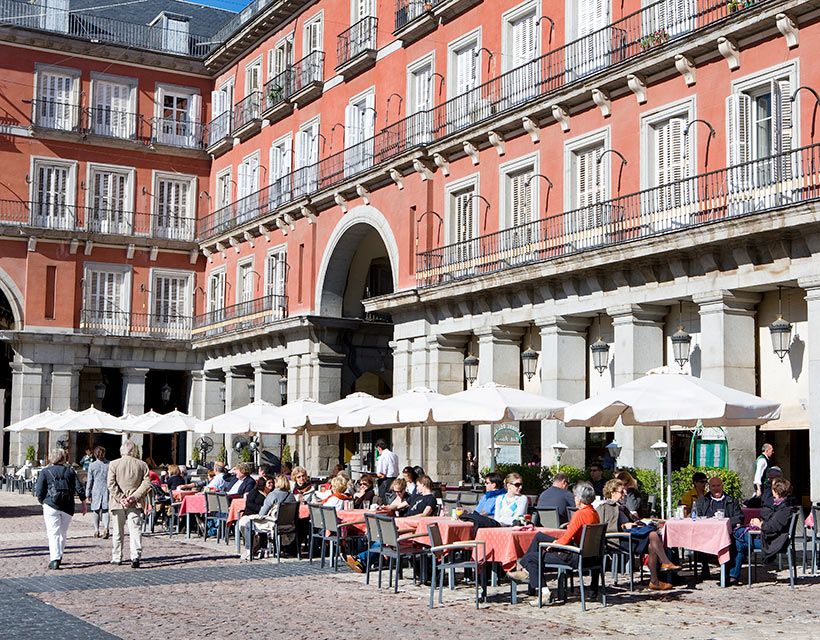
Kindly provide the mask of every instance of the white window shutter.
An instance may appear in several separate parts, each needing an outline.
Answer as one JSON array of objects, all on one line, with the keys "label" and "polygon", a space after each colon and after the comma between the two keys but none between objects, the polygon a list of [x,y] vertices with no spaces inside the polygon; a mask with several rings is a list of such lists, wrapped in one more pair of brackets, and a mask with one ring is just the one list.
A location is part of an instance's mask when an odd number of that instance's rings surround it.
[{"label": "white window shutter", "polygon": [[305,166],[308,158],[307,145],[307,140],[308,134],[304,131],[299,131],[296,135],[296,141],[295,160],[296,168],[301,168]]},{"label": "white window shutter", "polygon": [[[200,94],[193,94],[190,99],[189,118],[193,125],[198,125],[202,119],[201,111],[202,107],[202,102]],[[195,130],[192,134],[196,135]]]},{"label": "white window shutter", "polygon": [[292,170],[291,162],[292,158],[292,147],[293,143],[291,138],[287,138],[284,142],[283,146],[282,163],[282,176],[288,175]]},{"label": "white window shutter", "polygon": [[345,117],[344,126],[345,148],[349,148],[358,142],[358,133],[355,122],[358,111],[358,108],[353,105],[349,104],[345,108]]},{"label": "white window shutter", "polygon": [[751,100],[749,96],[742,93],[729,95],[726,100],[727,148],[727,162],[730,167],[747,162],[751,159],[749,145],[751,106]]},{"label": "white window shutter", "polygon": [[308,132],[308,161],[311,166],[319,162],[319,123],[314,123],[310,128]]},{"label": "white window shutter", "polygon": [[212,114],[213,118],[215,118],[220,115],[224,112],[223,102],[223,98],[224,94],[222,91],[211,91],[211,98]]},{"label": "white window shutter", "polygon": [[376,117],[375,104],[375,93],[371,93],[366,96],[363,115],[363,126],[362,139],[368,139],[373,137],[375,132],[375,121]]},{"label": "white window shutter", "polygon": [[791,84],[789,79],[775,80],[771,82],[771,91],[773,107],[773,131],[772,149],[774,154],[781,154],[793,150],[793,115],[791,97]]}]

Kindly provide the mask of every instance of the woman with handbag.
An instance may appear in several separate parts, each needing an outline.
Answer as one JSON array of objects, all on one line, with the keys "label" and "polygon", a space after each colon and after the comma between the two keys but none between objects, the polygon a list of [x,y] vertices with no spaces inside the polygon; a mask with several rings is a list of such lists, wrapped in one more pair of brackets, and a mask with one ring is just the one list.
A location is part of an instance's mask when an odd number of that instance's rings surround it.
[{"label": "woman with handbag", "polygon": [[67,538],[67,531],[75,510],[75,494],[80,498],[84,515],[86,510],[84,489],[73,469],[66,463],[66,453],[63,449],[57,448],[50,452],[49,458],[50,464],[42,470],[38,475],[35,487],[35,495],[42,506],[49,544],[50,561],[48,567],[52,570],[59,570]]},{"label": "woman with handbag", "polygon": [[632,548],[629,547],[630,539],[622,539],[620,545],[624,552],[630,552],[639,556],[647,555],[650,574],[649,590],[668,590],[674,587],[670,584],[660,580],[658,574],[659,565],[661,570],[680,570],[679,566],[671,562],[667,555],[662,542],[654,524],[647,525],[640,521],[635,520],[626,506],[621,503],[626,491],[624,482],[618,479],[612,479],[605,484],[604,491],[605,501],[599,505],[597,509],[601,522],[607,524],[607,533],[631,532],[632,536],[631,540]]}]

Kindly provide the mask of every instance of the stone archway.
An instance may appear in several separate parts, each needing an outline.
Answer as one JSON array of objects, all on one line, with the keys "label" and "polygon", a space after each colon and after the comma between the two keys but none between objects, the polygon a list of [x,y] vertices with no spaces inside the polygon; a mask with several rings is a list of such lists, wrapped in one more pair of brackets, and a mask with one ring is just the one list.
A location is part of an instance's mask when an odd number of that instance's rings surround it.
[{"label": "stone archway", "polygon": [[0,330],[22,330],[24,317],[23,304],[23,296],[13,279],[2,269],[0,269]]},{"label": "stone archway", "polygon": [[377,286],[385,287],[386,280],[391,292],[397,287],[399,263],[398,247],[393,233],[385,217],[372,206],[363,205],[351,209],[337,225],[330,237],[318,272],[315,305],[318,315],[329,317],[361,317],[361,300],[367,290],[372,295],[389,292],[384,290],[372,291]]}]

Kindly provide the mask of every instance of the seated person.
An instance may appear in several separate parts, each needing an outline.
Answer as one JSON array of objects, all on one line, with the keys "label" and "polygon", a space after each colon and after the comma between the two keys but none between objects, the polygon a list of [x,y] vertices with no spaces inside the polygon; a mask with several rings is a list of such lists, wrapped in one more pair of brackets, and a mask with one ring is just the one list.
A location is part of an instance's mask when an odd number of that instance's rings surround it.
[{"label": "seated person", "polygon": [[679,504],[683,506],[685,516],[689,517],[694,503],[698,500],[704,497],[706,493],[708,480],[706,474],[702,472],[695,472],[692,476],[692,481],[693,487],[686,492],[681,498]]},{"label": "seated person", "polygon": [[568,489],[569,483],[568,476],[562,472],[557,472],[553,479],[552,485],[539,495],[536,505],[536,509],[556,508],[559,524],[567,523],[569,519],[567,508],[575,508],[575,503],[573,495]]},{"label": "seated person", "polygon": [[434,515],[437,509],[437,502],[433,492],[433,481],[427,476],[423,476],[417,479],[417,492],[409,497],[409,506],[403,514],[403,517],[416,516],[426,517]]},{"label": "seated person", "polygon": [[[786,550],[789,543],[789,529],[790,519],[793,511],[788,498],[791,493],[791,484],[786,478],[778,477],[771,481],[771,490],[773,497],[772,505],[762,507],[761,518],[755,518],[750,521],[750,526],[759,528],[762,534],[752,536],[752,542],[755,548],[763,550],[763,562],[767,563],[776,558],[778,554]],[[737,553],[729,573],[731,580],[737,581],[740,577],[743,563],[748,553],[747,539],[743,536],[735,539]]]},{"label": "seated person", "polygon": [[597,496],[604,496],[604,488],[606,482],[603,477],[603,466],[599,463],[595,462],[589,465],[589,481],[595,490]]},{"label": "seated person", "polygon": [[[535,594],[538,586],[539,542],[553,542],[563,545],[579,546],[584,525],[593,524],[598,524],[600,520],[599,515],[591,505],[595,499],[594,489],[588,482],[577,482],[573,490],[574,500],[578,509],[572,516],[564,534],[557,539],[542,533],[536,534],[528,550],[520,560],[521,570],[508,572],[509,579],[519,582],[528,582],[529,586],[528,593]],[[544,558],[547,563],[560,564],[568,564],[572,559],[572,554],[558,550],[551,552],[544,552]],[[592,584],[593,595],[597,588],[597,575],[593,575]]]},{"label": "seated person", "polygon": [[496,499],[495,512],[493,518],[502,525],[510,526],[517,520],[526,515],[528,506],[528,498],[522,494],[523,480],[519,474],[515,473],[509,473],[504,480],[507,489],[506,493],[498,496]]},{"label": "seated person", "polygon": [[246,505],[244,511],[245,516],[255,515],[259,513],[267,497],[274,490],[274,478],[270,476],[260,476],[256,481],[256,486],[247,493],[246,500]]},{"label": "seated person", "polygon": [[220,461],[215,461],[213,467],[214,475],[212,479],[207,483],[205,488],[208,490],[221,491],[227,491],[226,480],[225,465]]},{"label": "seated person", "polygon": [[357,488],[353,495],[353,504],[355,509],[368,508],[375,498],[374,483],[372,477],[367,474],[363,474],[358,483]]},{"label": "seated person", "polygon": [[315,486],[311,482],[306,469],[300,466],[297,466],[292,469],[292,475],[293,485],[292,490],[298,501],[302,501],[309,502],[315,491]]},{"label": "seated person", "polygon": [[[596,508],[601,522],[607,524],[607,533],[620,533],[624,531],[628,531],[641,521],[634,520],[629,512],[621,502],[625,492],[623,482],[614,478],[605,484],[604,491],[605,500]],[[653,590],[668,590],[673,588],[671,584],[659,580],[658,573],[658,565],[663,570],[677,570],[681,568],[670,561],[666,553],[662,541],[656,531],[651,531],[648,535],[633,539],[631,552],[639,556],[648,555],[648,565],[650,572],[649,588]],[[626,552],[630,552],[628,539],[621,539],[621,548]]]},{"label": "seated person", "polygon": [[506,493],[503,480],[500,474],[496,472],[491,472],[484,478],[485,488],[485,492],[480,499],[474,512],[492,518],[495,513],[496,498]]},{"label": "seated person", "polygon": [[642,498],[638,490],[637,483],[630,473],[626,471],[619,471],[614,478],[621,480],[624,485],[625,493],[623,501],[624,506],[629,510],[633,518],[640,518],[642,503]]},{"label": "seated person", "polygon": [[173,491],[177,490],[182,486],[187,484],[179,466],[171,463],[168,468],[168,476],[165,483],[167,486],[169,491]]},{"label": "seated person", "polygon": [[232,485],[227,489],[227,494],[229,499],[233,499],[239,497],[244,497],[249,491],[255,487],[256,482],[251,475],[252,469],[250,463],[239,463],[234,469],[236,475],[236,479]]},{"label": "seated person", "polygon": [[383,513],[402,516],[404,511],[409,507],[406,492],[406,481],[402,478],[397,478],[390,484],[390,491],[386,494],[391,500],[385,505],[379,507],[378,512]]},{"label": "seated person", "polygon": [[415,470],[412,466],[406,466],[402,471],[402,476],[406,482],[406,492],[408,496],[413,496],[416,492],[416,483],[419,477]]},{"label": "seated person", "polygon": [[291,483],[285,475],[281,474],[274,479],[274,488],[267,496],[259,513],[260,516],[265,516],[269,514],[275,505],[286,503],[297,502],[296,498],[291,491]]},{"label": "seated person", "polygon": [[289,479],[291,479],[293,469],[293,465],[289,462],[282,462],[281,474],[284,475]]},{"label": "seated person", "polygon": [[[763,486],[760,498],[760,506],[772,508],[775,499],[773,495],[772,483],[775,478],[782,478],[782,469],[778,466],[772,466],[767,469],[767,480]],[[788,498],[786,502],[790,502]]]},{"label": "seated person", "polygon": [[[740,506],[734,498],[725,494],[722,479],[716,476],[709,479],[709,492],[702,498],[696,501],[694,507],[698,517],[715,517],[716,511],[722,511],[724,516],[729,519],[732,532],[743,524],[744,518]],[[707,560],[708,556],[698,552],[697,557],[701,562],[701,578],[705,579],[709,577],[709,568]],[[736,546],[733,542],[730,549],[731,555],[731,560],[733,563],[736,553]],[[734,535],[731,540],[735,540]]]},{"label": "seated person", "polygon": [[332,506],[338,511],[342,510],[345,502],[350,500],[350,496],[346,493],[348,483],[347,479],[344,475],[338,474],[331,479],[330,484],[331,493],[321,501],[324,506]]},{"label": "seated person", "polygon": [[331,480],[341,473],[345,471],[345,466],[341,464],[337,464],[330,472],[330,473],[326,480],[319,487],[319,491],[326,491],[330,490],[330,486]]}]

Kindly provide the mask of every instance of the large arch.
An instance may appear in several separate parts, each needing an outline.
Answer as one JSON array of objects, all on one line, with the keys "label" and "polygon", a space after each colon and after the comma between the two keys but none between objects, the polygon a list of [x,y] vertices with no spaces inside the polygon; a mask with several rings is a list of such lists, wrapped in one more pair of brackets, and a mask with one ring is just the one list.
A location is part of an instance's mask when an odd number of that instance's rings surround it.
[{"label": "large arch", "polygon": [[22,330],[24,323],[24,315],[23,296],[17,285],[4,269],[0,268],[0,292],[5,298],[13,316],[14,323],[13,330]]},{"label": "large arch", "polygon": [[393,290],[398,287],[399,259],[398,246],[391,228],[383,214],[377,208],[367,205],[361,205],[351,209],[337,224],[330,237],[323,255],[318,274],[314,309],[321,316],[341,317],[350,266],[357,251],[366,237],[375,231],[383,243],[390,266]]}]

